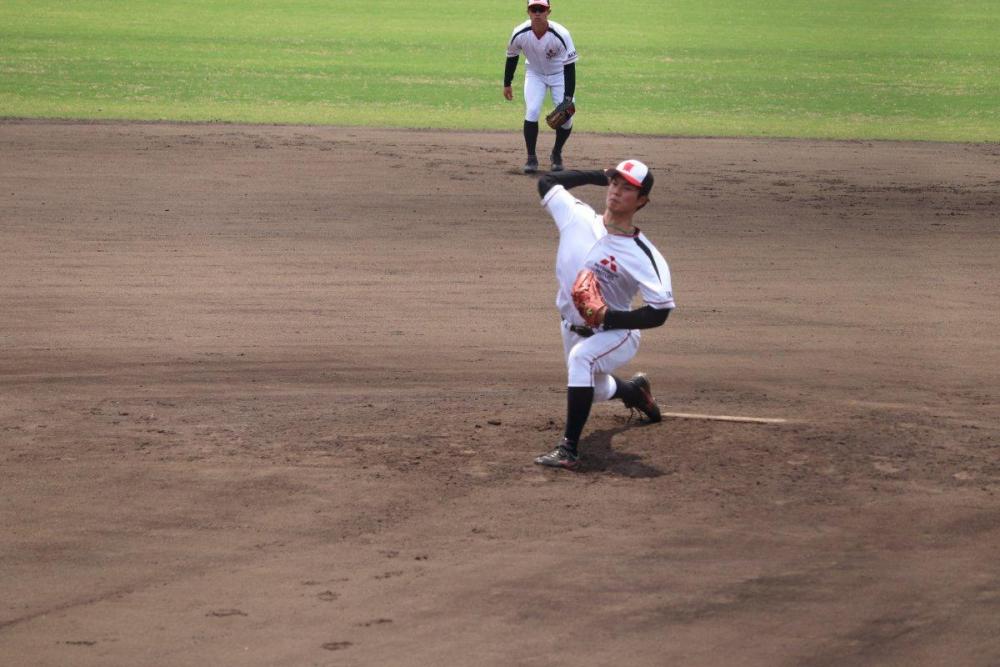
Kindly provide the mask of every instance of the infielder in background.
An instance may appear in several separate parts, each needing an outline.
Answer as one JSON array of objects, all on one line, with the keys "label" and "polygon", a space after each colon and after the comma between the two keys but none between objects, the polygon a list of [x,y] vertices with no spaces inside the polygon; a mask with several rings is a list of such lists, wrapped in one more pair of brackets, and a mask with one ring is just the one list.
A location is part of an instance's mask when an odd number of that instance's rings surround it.
[{"label": "infielder in background", "polygon": [[[662,254],[633,223],[633,216],[648,203],[654,177],[646,165],[637,160],[627,160],[606,171],[566,171],[542,176],[538,181],[538,191],[560,234],[555,268],[559,286],[555,303],[562,318],[562,336],[568,373],[567,416],[564,437],[554,450],[535,459],[536,464],[572,469],[579,462],[578,443],[594,402],[620,398],[627,407],[637,409],[652,422],[659,422],[662,415],[651,393],[650,381],[641,373],[625,381],[612,373],[630,361],[638,351],[642,329],[662,326],[675,305],[668,266]],[[569,189],[584,185],[607,186],[604,214],[597,214],[593,208],[571,195]],[[632,301],[640,293],[645,306],[632,310]]]},{"label": "infielder in background", "polygon": [[[551,10],[548,0],[528,0],[527,7],[530,19],[515,27],[508,44],[503,93],[506,100],[513,100],[512,83],[520,52],[524,52],[526,58],[524,88],[525,116],[523,131],[527,154],[527,159],[523,168],[524,173],[535,173],[538,169],[536,150],[540,116],[545,95],[549,91],[554,104],[558,105],[565,100],[572,102],[575,91],[575,66],[578,56],[568,30],[561,25],[548,19]],[[551,156],[551,171],[563,170],[562,150],[572,130],[573,119],[571,115],[564,124],[556,129],[556,137]]]}]

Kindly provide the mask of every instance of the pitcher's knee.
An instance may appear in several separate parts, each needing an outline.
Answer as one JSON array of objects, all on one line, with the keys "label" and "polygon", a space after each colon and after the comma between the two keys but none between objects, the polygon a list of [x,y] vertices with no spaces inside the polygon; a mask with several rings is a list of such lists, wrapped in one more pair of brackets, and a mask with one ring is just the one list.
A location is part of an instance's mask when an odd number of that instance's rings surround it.
[{"label": "pitcher's knee", "polygon": [[601,402],[610,400],[614,395],[616,387],[615,383],[611,376],[606,374],[599,374],[594,376],[594,402]]}]

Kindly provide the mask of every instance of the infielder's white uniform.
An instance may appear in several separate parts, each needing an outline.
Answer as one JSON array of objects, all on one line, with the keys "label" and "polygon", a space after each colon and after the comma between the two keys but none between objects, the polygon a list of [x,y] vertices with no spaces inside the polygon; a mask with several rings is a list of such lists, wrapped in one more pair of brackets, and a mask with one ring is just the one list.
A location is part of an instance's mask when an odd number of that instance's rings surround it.
[{"label": "infielder's white uniform", "polygon": [[638,228],[634,235],[609,234],[604,226],[603,217],[587,204],[575,198],[560,184],[550,189],[541,202],[555,221],[560,234],[556,263],[556,273],[559,286],[555,302],[562,318],[562,335],[567,366],[569,387],[594,387],[594,402],[612,399],[616,386],[610,374],[631,360],[638,351],[641,335],[639,330],[597,330],[593,336],[583,337],[570,330],[570,325],[585,325],[573,302],[571,292],[578,272],[585,267],[594,271],[609,310],[631,311],[633,298],[639,293],[646,304],[656,309],[671,309],[675,307],[669,270],[666,260]]},{"label": "infielder's white uniform", "polygon": [[[540,117],[546,92],[549,90],[554,106],[563,101],[565,89],[564,66],[577,62],[578,56],[569,32],[561,25],[552,21],[548,21],[548,30],[539,40],[533,32],[530,19],[518,25],[514,30],[507,49],[507,58],[518,56],[521,51],[525,54],[526,64],[524,86],[525,120],[536,123]],[[573,116],[562,127],[566,129],[572,128]]]}]

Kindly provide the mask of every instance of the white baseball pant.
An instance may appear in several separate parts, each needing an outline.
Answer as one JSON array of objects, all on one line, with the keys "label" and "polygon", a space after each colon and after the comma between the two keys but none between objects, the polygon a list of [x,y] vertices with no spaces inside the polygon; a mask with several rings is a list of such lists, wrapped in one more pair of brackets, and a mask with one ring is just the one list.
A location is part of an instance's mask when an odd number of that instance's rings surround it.
[{"label": "white baseball pant", "polygon": [[[563,101],[565,88],[564,73],[549,75],[539,75],[527,69],[524,82],[525,119],[530,122],[539,122],[546,92],[550,92],[554,107]],[[572,115],[561,127],[565,129],[571,128],[573,123]]]},{"label": "white baseball pant", "polygon": [[569,329],[569,324],[563,320],[561,330],[568,373],[567,387],[594,387],[594,402],[606,401],[612,398],[616,390],[616,385],[611,375],[613,371],[629,362],[638,352],[641,336],[639,330],[622,330],[600,331],[589,337],[580,336]]}]

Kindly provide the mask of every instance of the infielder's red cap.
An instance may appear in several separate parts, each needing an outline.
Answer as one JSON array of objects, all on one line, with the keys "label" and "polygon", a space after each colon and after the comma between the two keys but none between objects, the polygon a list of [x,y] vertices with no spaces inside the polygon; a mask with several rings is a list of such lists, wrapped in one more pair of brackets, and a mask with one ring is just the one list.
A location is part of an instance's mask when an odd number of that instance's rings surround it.
[{"label": "infielder's red cap", "polygon": [[653,176],[651,171],[643,162],[633,159],[628,159],[620,163],[614,168],[605,170],[605,174],[609,178],[613,177],[616,173],[628,182],[639,188],[641,195],[648,195],[653,185]]},{"label": "infielder's red cap", "polygon": [[547,8],[550,6],[548,0],[528,0],[527,7],[536,6],[542,6]]}]

